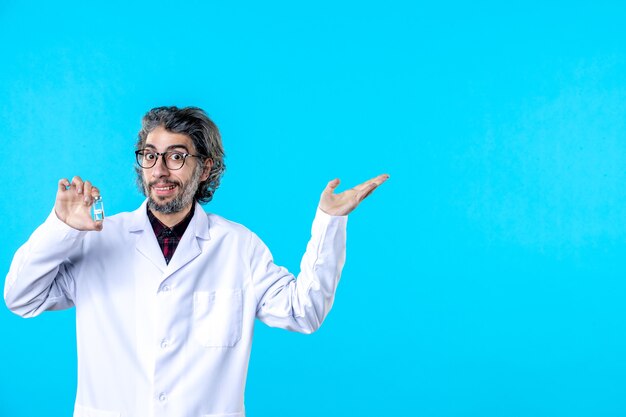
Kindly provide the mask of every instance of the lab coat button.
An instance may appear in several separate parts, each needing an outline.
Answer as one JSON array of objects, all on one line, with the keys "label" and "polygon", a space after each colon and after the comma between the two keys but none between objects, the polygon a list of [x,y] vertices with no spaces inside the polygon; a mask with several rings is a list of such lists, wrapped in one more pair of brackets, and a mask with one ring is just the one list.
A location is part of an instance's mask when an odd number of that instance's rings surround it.
[{"label": "lab coat button", "polygon": [[162,288],[162,292],[168,292],[170,291],[170,287],[166,285],[165,284]]},{"label": "lab coat button", "polygon": [[167,400],[167,397],[165,393],[161,393],[159,396],[159,401],[164,402]]},{"label": "lab coat button", "polygon": [[169,340],[167,339],[163,339],[161,342],[160,346],[162,349],[166,349],[169,345]]}]

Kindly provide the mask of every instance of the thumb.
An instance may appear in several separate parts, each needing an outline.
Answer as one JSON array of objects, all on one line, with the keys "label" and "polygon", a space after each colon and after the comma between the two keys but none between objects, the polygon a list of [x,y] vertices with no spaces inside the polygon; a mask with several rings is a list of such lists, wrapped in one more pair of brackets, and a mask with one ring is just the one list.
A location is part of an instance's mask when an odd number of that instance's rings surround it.
[{"label": "thumb", "polygon": [[336,179],[334,179],[329,182],[324,190],[323,194],[332,194],[333,192],[336,188],[339,185],[340,181],[337,177]]}]

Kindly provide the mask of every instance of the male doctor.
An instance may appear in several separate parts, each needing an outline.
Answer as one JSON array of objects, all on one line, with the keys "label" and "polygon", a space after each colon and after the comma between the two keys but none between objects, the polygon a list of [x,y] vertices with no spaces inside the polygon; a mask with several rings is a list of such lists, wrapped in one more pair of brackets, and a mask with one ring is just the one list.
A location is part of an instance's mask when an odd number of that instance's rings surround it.
[{"label": "male doctor", "polygon": [[315,332],[329,312],[344,262],[347,214],[389,177],[383,174],[340,194],[333,193],[339,181],[330,181],[322,194],[297,280],[285,269],[274,264],[270,251],[256,235],[244,227],[203,210],[199,203],[210,202],[224,172],[224,153],[218,128],[200,108],[158,107],[145,114],[136,146],[138,183],[148,199],[134,212],[110,216],[104,221],[93,221],[89,210],[100,190],[80,177],[60,180],[53,212],[16,253],[7,276],[4,295],[7,306],[22,317],[33,317],[45,311],[76,307],[78,382],[74,417],[170,417],[244,416],[244,391],[255,317],[272,326],[305,333]]}]

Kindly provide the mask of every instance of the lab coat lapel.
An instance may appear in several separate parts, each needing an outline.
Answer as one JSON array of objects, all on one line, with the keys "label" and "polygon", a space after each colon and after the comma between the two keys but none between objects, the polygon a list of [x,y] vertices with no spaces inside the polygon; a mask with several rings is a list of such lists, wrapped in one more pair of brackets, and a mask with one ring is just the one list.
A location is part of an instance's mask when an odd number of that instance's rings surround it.
[{"label": "lab coat lapel", "polygon": [[146,210],[147,199],[138,209],[133,212],[133,216],[129,230],[130,233],[135,235],[136,243],[136,250],[140,253],[162,272],[166,269],[166,263],[162,252],[159,246],[149,221]]},{"label": "lab coat lapel", "polygon": [[210,240],[209,229],[209,225],[206,213],[202,208],[200,204],[196,203],[193,217],[176,249],[175,253],[165,271],[164,279],[171,275],[200,255],[202,251],[200,243],[200,240]]}]

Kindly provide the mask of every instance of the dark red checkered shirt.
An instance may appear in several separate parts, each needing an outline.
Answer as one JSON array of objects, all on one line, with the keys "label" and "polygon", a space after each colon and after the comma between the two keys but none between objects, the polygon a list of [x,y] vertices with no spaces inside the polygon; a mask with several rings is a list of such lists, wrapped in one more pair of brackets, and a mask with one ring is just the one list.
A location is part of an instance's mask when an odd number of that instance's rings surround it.
[{"label": "dark red checkered shirt", "polygon": [[192,204],[192,208],[186,217],[180,222],[171,228],[166,226],[156,218],[149,208],[147,208],[148,217],[167,264],[169,263],[181,239],[193,216],[195,208],[195,204]]}]

